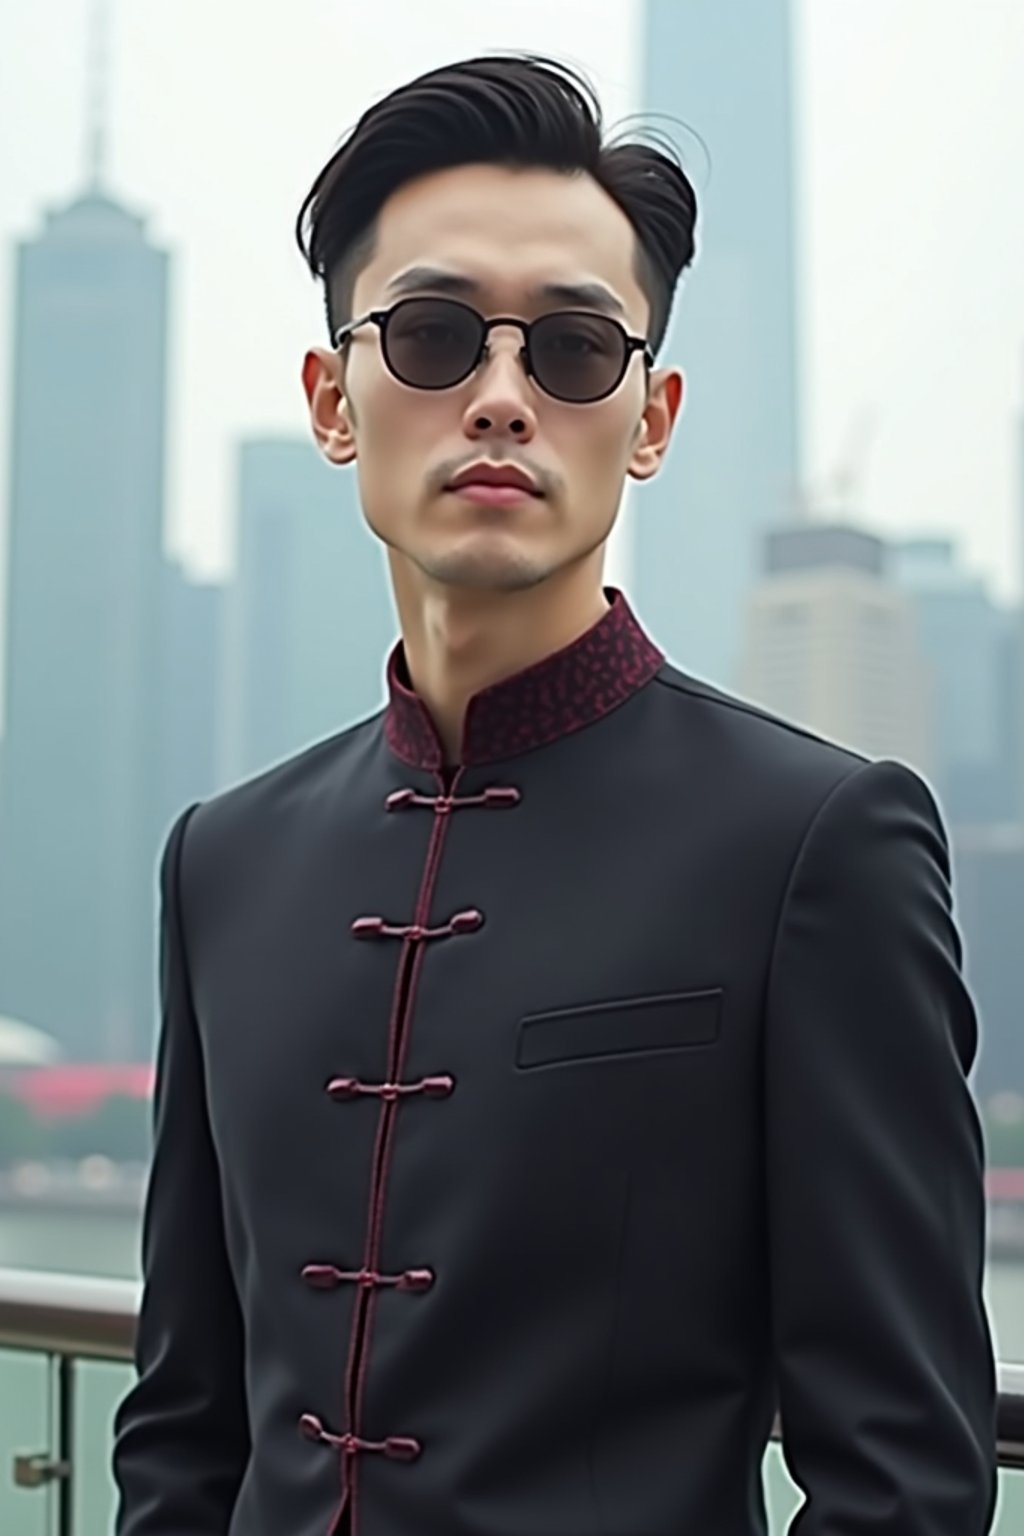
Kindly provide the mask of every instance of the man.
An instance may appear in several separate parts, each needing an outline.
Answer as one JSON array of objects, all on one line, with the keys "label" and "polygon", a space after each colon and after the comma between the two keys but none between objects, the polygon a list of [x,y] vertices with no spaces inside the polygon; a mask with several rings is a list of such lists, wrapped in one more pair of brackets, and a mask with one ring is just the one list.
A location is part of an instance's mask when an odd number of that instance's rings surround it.
[{"label": "man", "polygon": [[117,1536],[759,1536],[765,1529],[760,1463],[778,1407],[789,1468],[806,1495],[799,1536],[980,1536],[990,1528],[994,1486],[994,1362],[981,1296],[984,1218],[980,1132],[966,1081],[977,1039],[951,912],[946,838],[930,793],[909,769],[859,758],[697,681],[667,664],[618,591],[602,587],[604,552],[627,476],[642,482],[662,465],[684,391],[680,372],[654,366],[677,278],[694,254],[694,192],[670,157],[642,145],[603,146],[598,108],[580,79],[538,58],[492,57],[433,72],[373,106],[318,178],[299,218],[304,252],[325,285],[332,346],[309,351],[302,374],[315,441],[332,465],[355,465],[365,518],[386,547],[402,638],[388,661],[385,710],[179,817],[162,857],[162,1027],[136,1383],[116,1417]]}]

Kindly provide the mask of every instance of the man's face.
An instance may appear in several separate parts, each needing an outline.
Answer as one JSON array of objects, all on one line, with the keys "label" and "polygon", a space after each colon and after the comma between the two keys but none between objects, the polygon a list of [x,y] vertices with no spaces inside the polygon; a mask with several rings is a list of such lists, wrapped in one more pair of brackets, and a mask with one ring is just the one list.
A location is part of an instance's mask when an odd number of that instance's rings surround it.
[{"label": "man's face", "polygon": [[[516,327],[497,327],[489,335],[490,353],[463,383],[433,391],[411,387],[391,375],[383,358],[377,325],[359,328],[340,355],[317,349],[306,356],[303,373],[314,433],[329,460],[356,464],[364,516],[388,549],[396,576],[452,587],[513,591],[535,585],[604,546],[615,519],[627,473],[640,480],[657,472],[681,398],[682,380],[677,372],[647,373],[640,353],[633,353],[623,382],[609,397],[590,404],[565,403],[549,396],[526,373],[520,357],[523,335]],[[600,284],[621,304],[621,321],[629,335],[647,336],[648,305],[633,273],[636,236],[625,214],[591,178],[478,164],[436,172],[406,185],[389,199],[379,214],[375,252],[354,284],[353,319],[396,302],[392,283],[413,267],[429,267],[467,280],[459,296],[486,317],[501,315],[530,319],[561,308],[589,307],[538,298],[535,290],[548,283]],[[520,466],[532,475],[542,494],[496,505],[482,503],[446,488],[459,471],[480,460]]]}]

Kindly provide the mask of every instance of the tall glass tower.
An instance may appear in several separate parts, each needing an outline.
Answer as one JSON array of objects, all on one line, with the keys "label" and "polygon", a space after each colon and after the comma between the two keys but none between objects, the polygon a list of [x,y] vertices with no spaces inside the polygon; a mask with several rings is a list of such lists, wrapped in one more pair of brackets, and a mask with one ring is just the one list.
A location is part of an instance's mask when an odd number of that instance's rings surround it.
[{"label": "tall glass tower", "polygon": [[46,214],[42,234],[18,246],[15,276],[4,769],[0,798],[0,1011],[52,1031],[70,1059],[140,1059],[150,1053],[154,1016],[160,612],[164,487],[168,256],[148,241],[141,220],[104,191],[102,123],[91,134],[90,180],[79,196]]},{"label": "tall glass tower", "polygon": [[[685,279],[660,362],[681,364],[688,385],[674,441],[659,476],[632,494],[633,591],[638,611],[673,662],[722,686],[733,688],[749,593],[756,576],[762,529],[791,521],[798,479],[791,33],[789,0],[646,0],[642,111],[668,113],[699,133],[711,155],[710,178],[693,175],[698,195],[698,257]],[[655,119],[658,128],[681,140],[675,124]]]},{"label": "tall glass tower", "polygon": [[385,700],[385,659],[399,631],[389,588],[383,546],[369,533],[359,507],[354,469],[329,466],[307,438],[263,437],[242,441],[238,457],[238,567],[226,593],[225,652],[221,741],[221,777],[229,783],[241,780],[374,712]]}]

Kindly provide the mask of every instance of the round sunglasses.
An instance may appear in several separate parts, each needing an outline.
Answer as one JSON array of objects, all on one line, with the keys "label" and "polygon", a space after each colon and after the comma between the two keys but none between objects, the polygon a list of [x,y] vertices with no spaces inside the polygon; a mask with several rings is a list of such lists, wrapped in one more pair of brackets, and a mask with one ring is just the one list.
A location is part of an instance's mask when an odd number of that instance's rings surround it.
[{"label": "round sunglasses", "polygon": [[655,359],[645,338],[632,336],[614,319],[585,311],[561,311],[546,314],[530,322],[514,317],[485,318],[468,304],[447,298],[413,297],[402,299],[388,309],[373,311],[336,329],[333,340],[337,348],[358,328],[372,322],[380,328],[383,357],[390,372],[402,383],[423,390],[449,389],[470,377],[488,351],[487,337],[494,326],[513,325],[521,330],[524,342],[520,354],[526,372],[546,394],[566,403],[592,403],[611,395],[623,381],[633,353],[639,350],[649,368]]}]

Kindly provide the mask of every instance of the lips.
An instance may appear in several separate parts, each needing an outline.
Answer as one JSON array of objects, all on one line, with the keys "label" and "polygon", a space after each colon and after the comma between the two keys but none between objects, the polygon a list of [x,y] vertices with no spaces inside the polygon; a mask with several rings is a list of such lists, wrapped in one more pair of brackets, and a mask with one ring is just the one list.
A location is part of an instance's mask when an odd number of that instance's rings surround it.
[{"label": "lips", "polygon": [[457,490],[473,485],[482,485],[511,488],[537,496],[541,494],[535,480],[525,471],[515,466],[480,463],[466,467],[447,484],[446,489]]}]

